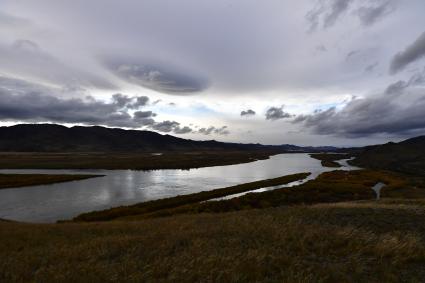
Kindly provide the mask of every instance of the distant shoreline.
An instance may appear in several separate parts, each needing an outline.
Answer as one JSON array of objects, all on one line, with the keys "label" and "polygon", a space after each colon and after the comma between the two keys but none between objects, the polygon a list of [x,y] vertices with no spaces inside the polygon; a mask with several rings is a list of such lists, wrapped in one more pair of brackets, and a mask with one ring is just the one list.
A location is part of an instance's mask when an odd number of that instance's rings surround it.
[{"label": "distant shoreline", "polygon": [[165,152],[161,154],[141,153],[94,153],[90,152],[66,153],[19,152],[15,153],[6,152],[0,152],[0,169],[94,169],[117,170],[155,170],[178,169],[186,170],[206,167],[217,166],[232,165],[252,162],[254,161],[267,159],[274,155],[286,153],[278,151],[265,151],[219,151],[197,152]]},{"label": "distant shoreline", "polygon": [[41,185],[46,185],[74,181],[83,180],[91,178],[101,177],[104,175],[90,175],[60,174],[0,174],[0,190],[5,189],[16,189],[26,187],[36,186]]}]

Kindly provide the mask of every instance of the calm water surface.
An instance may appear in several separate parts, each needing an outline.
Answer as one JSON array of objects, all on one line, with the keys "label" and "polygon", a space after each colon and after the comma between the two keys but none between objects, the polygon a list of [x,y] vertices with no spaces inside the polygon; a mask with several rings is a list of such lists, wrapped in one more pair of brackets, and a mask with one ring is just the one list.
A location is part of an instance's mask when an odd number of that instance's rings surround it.
[{"label": "calm water surface", "polygon": [[325,171],[329,171],[334,169],[321,167],[320,161],[311,158],[306,154],[280,154],[267,159],[244,164],[211,167],[187,170],[167,170],[145,171],[123,170],[0,170],[0,173],[24,173],[67,174],[99,174],[107,176],[92,179],[62,183],[13,189],[0,190],[0,218],[31,222],[54,222],[58,220],[69,219],[81,213],[168,197],[214,189],[238,184],[303,172],[311,172],[314,177]]}]

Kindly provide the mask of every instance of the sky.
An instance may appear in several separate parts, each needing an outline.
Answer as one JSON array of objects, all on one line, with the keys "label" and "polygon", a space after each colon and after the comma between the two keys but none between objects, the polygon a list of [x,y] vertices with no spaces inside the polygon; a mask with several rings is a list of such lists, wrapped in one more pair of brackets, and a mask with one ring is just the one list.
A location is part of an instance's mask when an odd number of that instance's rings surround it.
[{"label": "sky", "polygon": [[0,125],[8,126],[20,123],[54,123],[66,125],[95,125],[155,131],[188,139],[271,144],[356,146],[397,141],[425,134],[425,1],[421,0],[208,0],[72,0],[0,0]]}]

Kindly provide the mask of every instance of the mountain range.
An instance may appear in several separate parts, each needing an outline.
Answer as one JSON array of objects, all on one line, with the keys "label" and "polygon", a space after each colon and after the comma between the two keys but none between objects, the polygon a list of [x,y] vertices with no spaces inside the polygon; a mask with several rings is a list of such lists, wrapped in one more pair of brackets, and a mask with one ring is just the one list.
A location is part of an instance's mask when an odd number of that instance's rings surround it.
[{"label": "mountain range", "polygon": [[219,142],[214,140],[200,141],[179,138],[169,135],[163,135],[152,131],[132,130],[127,130],[115,128],[108,128],[97,126],[88,127],[76,126],[69,128],[61,125],[49,124],[21,124],[7,127],[0,127],[0,152],[153,152],[176,151],[206,151],[229,150],[272,150],[284,152],[306,152],[335,151],[336,147],[304,147],[293,145],[272,145],[250,144],[233,143]]}]

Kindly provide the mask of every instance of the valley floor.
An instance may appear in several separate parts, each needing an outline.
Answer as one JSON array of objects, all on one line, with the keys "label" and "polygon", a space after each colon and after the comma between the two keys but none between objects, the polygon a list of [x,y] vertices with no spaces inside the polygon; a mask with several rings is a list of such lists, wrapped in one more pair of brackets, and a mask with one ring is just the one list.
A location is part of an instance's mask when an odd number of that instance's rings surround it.
[{"label": "valley floor", "polygon": [[[349,172],[339,171],[324,173],[316,179],[300,186],[261,193],[254,193],[230,200],[197,203],[168,208],[159,207],[157,211],[128,216],[118,214],[114,221],[96,222],[71,222],[56,224],[30,224],[0,221],[0,282],[425,282],[425,192],[423,180],[383,171],[358,170]],[[388,184],[383,193],[384,198],[377,202],[370,187],[379,180]]]}]

